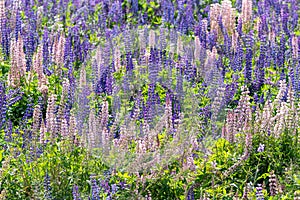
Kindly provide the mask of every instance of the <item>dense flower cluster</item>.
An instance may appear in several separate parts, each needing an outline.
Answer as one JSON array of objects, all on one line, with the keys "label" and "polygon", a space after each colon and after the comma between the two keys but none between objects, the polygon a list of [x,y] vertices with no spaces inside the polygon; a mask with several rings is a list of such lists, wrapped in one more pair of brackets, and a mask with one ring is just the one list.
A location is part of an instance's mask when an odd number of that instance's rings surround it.
[{"label": "dense flower cluster", "polygon": [[[290,168],[296,173],[300,139],[299,131],[300,109],[300,68],[299,3],[295,0],[279,1],[228,0],[216,1],[182,0],[130,0],[126,1],[98,0],[54,0],[50,1],[16,0],[0,0],[0,75],[0,159],[1,163],[0,186],[0,198],[17,199],[67,199],[59,188],[71,192],[74,199],[116,199],[120,193],[133,189],[137,199],[169,199],[222,198],[214,193],[224,186],[223,192],[226,197],[264,199],[266,195],[280,198],[285,192],[281,182],[291,185],[297,182],[297,175],[284,179],[283,167]],[[164,179],[169,196],[160,196],[158,190],[148,181],[169,173],[174,180]],[[102,167],[113,171],[113,175],[94,174],[98,157],[103,162]],[[50,166],[54,166],[60,173],[76,174],[76,178],[61,180]],[[271,156],[286,163],[282,166],[260,162]],[[231,176],[232,180],[244,176],[245,180],[226,186]],[[279,156],[273,152],[286,151],[293,147],[295,152]],[[82,158],[82,163],[66,169],[67,164]],[[7,173],[10,169],[7,161],[14,166],[22,165],[18,170]],[[25,187],[24,193],[14,194],[14,188]],[[184,195],[171,194],[175,187],[185,188],[177,192]],[[295,187],[288,187],[288,199],[294,193]],[[44,162],[41,172],[33,166]],[[131,183],[132,189],[124,187],[124,181]],[[138,180],[134,189],[132,177]],[[18,173],[22,174],[17,178],[11,178]],[[78,174],[67,170],[79,170]],[[183,173],[189,174],[183,179]],[[211,184],[211,190],[205,188]]]}]

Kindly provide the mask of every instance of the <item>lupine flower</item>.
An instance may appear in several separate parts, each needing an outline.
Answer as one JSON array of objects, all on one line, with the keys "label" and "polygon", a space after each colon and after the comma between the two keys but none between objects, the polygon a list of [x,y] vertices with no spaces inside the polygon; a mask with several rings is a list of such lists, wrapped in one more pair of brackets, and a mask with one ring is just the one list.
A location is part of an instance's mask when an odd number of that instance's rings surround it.
[{"label": "lupine flower", "polygon": [[18,41],[14,40],[12,40],[11,45],[11,52],[10,54],[12,55],[11,66],[8,77],[8,81],[9,86],[15,87],[19,86],[20,82],[20,78],[25,75],[26,69],[26,64],[25,55],[23,49],[23,41],[20,35]]},{"label": "lupine flower", "polygon": [[257,152],[262,153],[264,150],[265,145],[260,143],[258,148],[257,151]]},{"label": "lupine flower", "polygon": [[264,200],[264,196],[263,196],[261,184],[258,184],[256,188],[256,196],[257,200]]},{"label": "lupine flower", "polygon": [[246,62],[244,72],[245,79],[246,83],[251,83],[252,79],[252,65],[253,51],[252,49],[254,41],[253,40],[253,33],[250,32],[246,39]]},{"label": "lupine flower", "polygon": [[276,176],[273,170],[270,174],[269,181],[270,192],[270,196],[276,196],[278,193],[278,184]]},{"label": "lupine flower", "polygon": [[251,23],[252,17],[252,11],[253,13],[252,6],[252,0],[242,0],[242,12],[241,16],[243,27],[244,30],[248,28],[251,25],[248,23]]},{"label": "lupine flower", "polygon": [[50,177],[48,173],[46,171],[46,174],[44,180],[44,188],[45,192],[44,194],[44,198],[48,199],[52,199],[52,194],[51,190],[52,190],[50,183],[51,185],[50,178]]},{"label": "lupine flower", "polygon": [[0,112],[0,127],[1,129],[4,124],[5,124],[6,120],[7,103],[7,99],[5,94],[6,90],[5,86],[1,81],[0,83],[0,109],[1,107]]},{"label": "lupine flower", "polygon": [[166,121],[166,128],[168,133],[172,133],[173,129],[172,116],[172,103],[170,94],[168,94],[167,93],[166,98],[165,113],[164,113]]},{"label": "lupine flower", "polygon": [[55,115],[56,109],[55,103],[56,105],[56,95],[53,94],[49,97],[48,102],[46,114],[46,124],[47,132],[51,133],[53,138],[54,135],[56,126],[56,119]]},{"label": "lupine flower", "polygon": [[[60,67],[62,67],[64,63],[63,57],[64,59],[64,52],[66,40],[62,32],[59,36],[60,37],[56,37],[56,39],[54,43],[53,52],[53,59],[56,64],[59,68],[59,70],[61,70]],[[58,71],[59,76],[61,73],[61,71]]]},{"label": "lupine flower", "polygon": [[74,185],[73,188],[73,193],[72,191],[73,196],[73,200],[81,200],[80,195],[78,190],[78,186],[76,185]]},{"label": "lupine flower", "polygon": [[187,200],[195,200],[194,191],[193,192],[193,187],[191,187],[188,191]]},{"label": "lupine flower", "polygon": [[96,123],[95,112],[94,110],[90,110],[88,125],[88,132],[87,136],[88,136],[87,140],[88,144],[88,147],[91,149],[95,147],[97,146],[95,145],[98,145],[97,141],[99,141],[98,139],[98,135],[96,134],[97,128]]},{"label": "lupine flower", "polygon": [[100,195],[99,197],[100,191],[100,189],[97,183],[96,179],[93,178],[91,181],[91,185],[92,183],[91,187],[92,193],[91,200],[100,200]]}]

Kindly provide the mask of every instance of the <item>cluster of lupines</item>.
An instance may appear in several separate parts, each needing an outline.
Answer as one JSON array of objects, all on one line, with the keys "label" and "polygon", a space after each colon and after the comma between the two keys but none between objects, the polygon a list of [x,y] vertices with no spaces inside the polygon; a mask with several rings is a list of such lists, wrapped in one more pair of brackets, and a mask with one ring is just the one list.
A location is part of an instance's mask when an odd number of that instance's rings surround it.
[{"label": "cluster of lupines", "polygon": [[[224,172],[227,177],[249,157],[252,149],[252,138],[254,134],[261,133],[278,138],[287,129],[295,136],[299,127],[299,106],[297,100],[300,90],[299,74],[300,68],[300,38],[297,34],[298,26],[298,5],[295,0],[281,1],[260,1],[255,3],[251,0],[237,1],[235,6],[228,0],[213,4],[205,8],[196,0],[164,0],[159,3],[146,1],[144,6],[137,0],[128,1],[92,0],[85,2],[79,0],[70,2],[64,1],[8,1],[0,0],[0,21],[2,53],[1,60],[10,64],[10,69],[6,75],[7,83],[0,83],[0,128],[5,130],[6,141],[11,141],[13,132],[22,132],[24,147],[35,148],[39,145],[53,144],[57,140],[67,140],[92,150],[101,148],[104,160],[109,161],[113,167],[136,171],[152,169],[157,164],[166,165],[171,158],[180,158],[184,170],[195,170],[194,152],[199,150],[198,127],[188,123],[192,120],[203,127],[216,138],[220,136],[232,143],[239,142],[236,136],[242,134],[245,144],[245,149],[241,159]],[[20,124],[16,126],[16,120],[10,119],[9,108],[29,95],[25,84],[36,79],[39,98],[27,99],[26,106]],[[92,198],[99,198],[99,186],[96,180],[92,179]],[[271,196],[278,194],[275,178],[271,177],[270,184]],[[51,193],[48,173],[45,177],[45,189],[50,199]],[[274,100],[270,93],[272,86],[279,86],[279,91]],[[197,97],[201,96],[209,99],[210,105],[204,105]],[[80,199],[78,186],[74,186],[74,199]],[[136,157],[130,161],[122,162],[133,151]],[[233,106],[223,121],[224,108]],[[261,188],[257,186],[257,198],[261,198]],[[199,115],[210,118],[197,122]],[[194,199],[193,188],[187,198]],[[106,188],[108,195],[111,191],[107,184],[101,188]],[[154,30],[160,22],[161,17],[163,22],[159,28]],[[262,153],[264,148],[260,146],[258,151]],[[115,153],[115,160],[109,158]],[[125,25],[127,20],[134,23]],[[241,94],[237,93],[242,84]]]}]

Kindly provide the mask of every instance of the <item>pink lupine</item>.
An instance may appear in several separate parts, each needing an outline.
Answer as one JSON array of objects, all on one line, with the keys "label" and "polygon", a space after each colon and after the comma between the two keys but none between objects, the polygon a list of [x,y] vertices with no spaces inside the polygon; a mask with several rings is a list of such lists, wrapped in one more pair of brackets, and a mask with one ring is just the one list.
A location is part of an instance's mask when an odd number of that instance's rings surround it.
[{"label": "pink lupine", "polygon": [[34,109],[33,116],[32,131],[34,134],[38,134],[36,133],[40,130],[41,122],[42,113],[41,110],[40,105],[37,105]]},{"label": "pink lupine", "polygon": [[243,27],[244,30],[249,28],[250,23],[252,19],[252,0],[242,0],[242,11],[241,16]]},{"label": "pink lupine", "polygon": [[49,132],[51,134],[52,140],[55,136],[56,122],[55,109],[57,97],[57,96],[53,94],[49,97],[48,102],[46,114],[46,124],[47,132]]},{"label": "pink lupine", "polygon": [[293,35],[292,38],[292,54],[294,59],[297,59],[298,57],[298,47],[299,49],[298,45],[299,43],[298,42],[299,38],[295,35]]},{"label": "pink lupine", "polygon": [[96,147],[97,144],[96,141],[99,141],[97,136],[96,137],[97,131],[95,115],[95,112],[92,108],[89,115],[88,128],[89,128],[88,131],[87,137],[88,147],[91,149],[95,147]]},{"label": "pink lupine", "polygon": [[61,33],[58,40],[57,38],[54,44],[55,45],[54,48],[53,52],[54,54],[54,62],[60,67],[62,67],[64,64],[64,59],[63,61],[64,55],[64,51],[65,47],[66,39],[63,34],[64,33]]},{"label": "pink lupine", "polygon": [[46,142],[45,138],[47,130],[47,129],[45,125],[44,119],[42,119],[40,130],[39,141],[42,145],[43,144]]},{"label": "pink lupine", "polygon": [[236,9],[232,7],[232,2],[229,0],[223,0],[221,4],[221,10],[220,14],[222,17],[222,22],[228,33],[231,35],[233,30],[235,30],[235,15]]},{"label": "pink lupine", "polygon": [[172,104],[170,95],[167,94],[166,100],[165,111],[164,115],[165,117],[165,125],[168,133],[171,133],[173,128],[172,117]]},{"label": "pink lupine", "polygon": [[23,41],[21,37],[19,35],[18,41],[12,39],[11,44],[11,66],[8,77],[9,77],[8,80],[9,85],[13,87],[18,87],[20,83],[20,78],[24,76],[26,71],[26,64],[25,55],[23,49]]}]

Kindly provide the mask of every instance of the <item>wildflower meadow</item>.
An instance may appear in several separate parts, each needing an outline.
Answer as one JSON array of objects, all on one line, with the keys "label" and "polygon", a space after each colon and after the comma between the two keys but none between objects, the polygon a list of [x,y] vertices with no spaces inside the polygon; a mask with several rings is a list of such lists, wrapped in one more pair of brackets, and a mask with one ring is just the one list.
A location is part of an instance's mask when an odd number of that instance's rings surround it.
[{"label": "wildflower meadow", "polygon": [[0,0],[0,200],[166,200],[237,200],[241,199],[250,200],[300,200],[300,0]]}]

